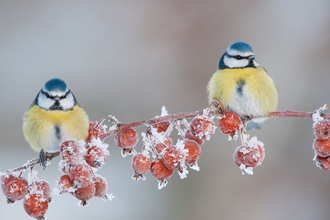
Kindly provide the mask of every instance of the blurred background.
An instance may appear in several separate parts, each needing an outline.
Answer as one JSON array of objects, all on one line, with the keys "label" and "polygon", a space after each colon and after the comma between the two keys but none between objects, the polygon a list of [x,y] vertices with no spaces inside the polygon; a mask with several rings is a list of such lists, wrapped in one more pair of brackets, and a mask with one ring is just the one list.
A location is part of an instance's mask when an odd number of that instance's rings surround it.
[{"label": "blurred background", "polygon": [[[326,103],[330,104],[329,96],[330,42],[330,1],[289,1],[218,1],[214,0],[168,1],[153,1],[149,0],[133,1],[112,0],[108,1],[6,1],[0,0],[0,127],[0,171],[20,166],[28,160],[38,156],[32,151],[24,139],[21,127],[23,115],[45,82],[51,78],[58,77],[66,81],[82,106],[88,113],[91,120],[97,120],[111,113],[124,123],[148,119],[160,114],[163,105],[172,113],[201,110],[207,106],[206,84],[216,69],[218,60],[230,43],[240,40],[246,41],[253,47],[258,63],[264,66],[275,82],[279,93],[279,110],[291,110],[312,111]],[[265,144],[266,156],[262,166],[255,168],[253,176],[242,175],[232,158],[232,154],[240,142],[228,142],[227,137],[217,130],[211,139],[203,145],[199,164],[201,172],[190,171],[187,179],[181,180],[176,173],[170,178],[167,187],[157,190],[157,181],[148,173],[146,181],[135,182],[131,177],[130,157],[122,158],[111,137],[107,140],[111,154],[106,164],[98,173],[107,178],[110,192],[117,196],[113,201],[104,202],[97,198],[91,200],[88,207],[78,207],[76,199],[70,195],[54,196],[46,215],[47,219],[160,219],[180,219],[184,220],[199,219],[252,219],[257,220],[272,219],[329,219],[330,209],[329,173],[316,167],[314,162],[312,121],[308,119],[280,118],[269,119],[262,130],[250,132]],[[21,201],[7,206],[5,196],[0,192],[1,219],[32,219],[25,213]],[[60,174],[57,167],[59,158],[55,158],[45,172],[38,166],[39,178],[49,180],[53,189]],[[136,149],[141,149],[141,141]]]}]

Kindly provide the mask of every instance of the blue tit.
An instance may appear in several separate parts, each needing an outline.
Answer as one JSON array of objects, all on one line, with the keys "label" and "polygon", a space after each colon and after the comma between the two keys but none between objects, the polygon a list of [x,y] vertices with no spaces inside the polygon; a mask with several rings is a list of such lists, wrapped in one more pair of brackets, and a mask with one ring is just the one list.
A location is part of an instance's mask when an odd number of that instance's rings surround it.
[{"label": "blue tit", "polygon": [[[55,152],[59,151],[60,145],[63,141],[75,139],[80,140],[85,140],[88,135],[89,123],[88,115],[86,113],[78,104],[74,95],[63,80],[55,78],[48,81],[39,92],[28,110],[25,114],[23,120],[23,130],[25,138],[33,150],[43,152],[43,151],[50,152]],[[40,153],[40,160],[42,156]]]},{"label": "blue tit", "polygon": [[[218,64],[218,69],[211,78],[207,86],[209,103],[215,98],[222,104],[226,111],[232,111],[237,113],[242,118],[251,117],[249,118],[266,116],[271,112],[276,110],[278,99],[278,95],[272,79],[267,73],[265,69],[256,62],[254,53],[250,45],[244,42],[236,42],[229,46],[226,51],[221,57]],[[249,121],[246,127],[249,130],[253,128],[260,129],[265,118],[259,118]]]}]

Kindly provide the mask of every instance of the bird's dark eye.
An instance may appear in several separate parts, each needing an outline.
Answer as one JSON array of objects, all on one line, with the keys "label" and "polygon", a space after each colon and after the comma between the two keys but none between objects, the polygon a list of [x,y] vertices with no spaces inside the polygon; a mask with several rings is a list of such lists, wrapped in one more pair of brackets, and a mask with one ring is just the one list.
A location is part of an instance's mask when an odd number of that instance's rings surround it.
[{"label": "bird's dark eye", "polygon": [[61,99],[65,99],[70,92],[70,90],[63,96],[58,97]]},{"label": "bird's dark eye", "polygon": [[245,57],[238,55],[237,55],[233,57],[236,59],[239,60],[245,59]]}]

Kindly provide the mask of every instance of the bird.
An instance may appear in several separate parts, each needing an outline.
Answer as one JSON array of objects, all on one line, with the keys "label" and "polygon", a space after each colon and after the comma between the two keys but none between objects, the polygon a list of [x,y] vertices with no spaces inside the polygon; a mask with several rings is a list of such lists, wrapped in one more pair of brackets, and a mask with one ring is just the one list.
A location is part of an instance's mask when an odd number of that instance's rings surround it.
[{"label": "bird", "polygon": [[[272,78],[268,74],[265,69],[256,62],[255,55],[251,46],[247,43],[240,41],[229,45],[225,52],[221,57],[218,63],[218,69],[212,76],[207,86],[208,98],[210,104],[215,99],[219,101],[223,107],[225,111],[231,111],[236,113],[243,119],[253,118],[246,124],[246,130],[256,129],[260,129],[266,119],[263,117],[276,110],[278,102],[278,94]],[[253,119],[254,117],[259,117],[255,119]]]},{"label": "bird", "polygon": [[60,148],[61,143],[68,140],[85,140],[88,135],[89,125],[89,119],[87,113],[81,108],[72,92],[64,81],[58,78],[54,78],[46,82],[33,101],[29,108],[25,113],[23,119],[23,132],[26,140],[34,151],[40,152],[39,157],[42,166],[45,168],[46,159],[45,152],[58,152]]}]

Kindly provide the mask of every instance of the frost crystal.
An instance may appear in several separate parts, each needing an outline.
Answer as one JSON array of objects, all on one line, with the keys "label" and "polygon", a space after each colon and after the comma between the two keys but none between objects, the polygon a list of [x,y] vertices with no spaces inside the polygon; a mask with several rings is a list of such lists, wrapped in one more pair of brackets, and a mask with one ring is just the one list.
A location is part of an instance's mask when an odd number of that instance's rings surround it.
[{"label": "frost crystal", "polygon": [[163,188],[167,185],[168,181],[165,179],[161,180],[158,180],[158,188],[159,190]]},{"label": "frost crystal", "polygon": [[243,175],[245,174],[252,175],[253,175],[253,169],[254,168],[250,167],[245,166],[247,165],[241,164],[239,168],[240,168]]},{"label": "frost crystal", "polygon": [[164,105],[161,109],[161,117],[169,115],[168,114],[168,112],[165,106]]},{"label": "frost crystal", "polygon": [[252,137],[248,142],[248,146],[254,149],[255,149],[259,146],[262,147],[264,146],[263,142],[259,141],[258,140],[256,136]]},{"label": "frost crystal", "polygon": [[315,110],[312,116],[314,124],[313,122],[313,129],[317,123],[324,120],[324,119],[321,115],[322,111],[326,111],[324,110],[328,109],[328,105],[325,105],[319,108],[320,109]]}]

